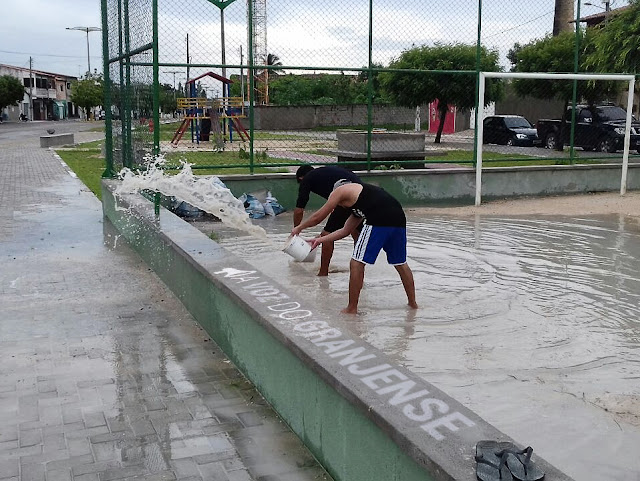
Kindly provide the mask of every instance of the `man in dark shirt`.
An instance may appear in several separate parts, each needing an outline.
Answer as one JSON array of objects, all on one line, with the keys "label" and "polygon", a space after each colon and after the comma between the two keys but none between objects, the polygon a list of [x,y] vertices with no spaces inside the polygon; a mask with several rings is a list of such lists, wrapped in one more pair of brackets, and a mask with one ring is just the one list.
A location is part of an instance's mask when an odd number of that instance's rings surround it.
[{"label": "man in dark shirt", "polygon": [[349,314],[356,314],[360,293],[364,283],[365,265],[375,263],[380,250],[385,250],[388,263],[394,266],[399,275],[406,293],[408,306],[413,309],[417,309],[413,274],[406,261],[406,217],[400,204],[395,198],[379,187],[369,184],[357,184],[343,179],[335,183],[335,188],[323,207],[293,229],[291,234],[298,235],[304,229],[317,225],[338,206],[349,209],[351,213],[344,226],[332,233],[310,240],[312,248],[327,242],[333,242],[353,233],[356,226],[364,216],[365,222],[354,248],[350,264],[349,297],[348,306],[341,312]]},{"label": "man in dark shirt", "polygon": [[[299,192],[293,216],[294,227],[298,226],[302,221],[311,191],[327,200],[332,191],[334,184],[341,179],[347,179],[354,183],[361,183],[359,177],[349,170],[335,166],[327,166],[314,169],[311,165],[303,165],[296,171],[296,178],[299,185]],[[331,213],[327,222],[320,235],[324,236],[342,228],[352,212],[338,205]],[[322,243],[320,269],[317,276],[328,276],[330,262],[334,249],[334,242]],[[354,231],[352,238],[357,241],[358,232]]]}]

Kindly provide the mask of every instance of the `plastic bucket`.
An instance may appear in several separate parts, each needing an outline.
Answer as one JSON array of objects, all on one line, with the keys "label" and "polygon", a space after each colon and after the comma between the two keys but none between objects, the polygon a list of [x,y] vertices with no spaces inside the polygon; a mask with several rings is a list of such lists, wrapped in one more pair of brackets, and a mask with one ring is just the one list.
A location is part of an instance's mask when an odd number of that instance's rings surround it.
[{"label": "plastic bucket", "polygon": [[[287,241],[282,251],[291,256],[297,261],[302,262],[306,260],[310,256],[311,252],[311,247],[305,240],[298,236],[291,236]],[[315,258],[315,254],[313,257]]]}]

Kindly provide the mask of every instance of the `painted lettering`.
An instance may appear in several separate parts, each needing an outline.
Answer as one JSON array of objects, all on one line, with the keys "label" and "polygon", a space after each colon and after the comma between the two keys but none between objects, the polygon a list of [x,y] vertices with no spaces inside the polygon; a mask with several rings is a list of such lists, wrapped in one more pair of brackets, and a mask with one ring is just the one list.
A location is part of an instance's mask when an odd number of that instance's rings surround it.
[{"label": "painted lettering", "polygon": [[315,342],[315,344],[326,349],[323,351],[328,354],[341,350],[355,343],[355,340],[343,340],[339,341]]},{"label": "painted lettering", "polygon": [[316,331],[320,329],[329,327],[328,323],[324,321],[308,321],[302,322],[297,324],[293,329],[294,331],[301,332],[311,332]]},{"label": "painted lettering", "polygon": [[358,356],[365,351],[365,347],[359,347],[340,352],[331,353],[329,357],[334,358],[343,356],[347,356],[338,363],[342,366],[345,366],[370,359],[375,358],[375,354],[367,354],[362,356]]},{"label": "painted lettering", "polygon": [[365,377],[361,379],[362,382],[373,390],[376,390],[382,387],[375,383],[378,381],[382,381],[386,384],[390,384],[393,380],[392,378],[394,375],[398,379],[402,381],[408,379],[408,377],[396,369],[390,369],[390,370],[382,372],[369,376]]},{"label": "painted lettering", "polygon": [[234,278],[232,277],[242,276],[250,274],[254,274],[256,273],[255,269],[254,271],[246,271],[240,270],[233,268],[225,268],[221,270],[214,273],[218,275],[223,274],[224,274],[225,278],[230,277]]},{"label": "painted lettering", "polygon": [[359,376],[364,376],[387,369],[391,367],[389,364],[384,364],[365,369],[360,369],[358,365],[354,364],[349,366],[348,370],[352,373]]},{"label": "painted lettering", "polygon": [[273,296],[280,293],[278,292],[281,292],[277,289],[272,287],[264,287],[266,288],[261,288],[250,290],[249,293],[254,296],[258,297],[269,296]]},{"label": "painted lettering", "polygon": [[311,333],[303,334],[303,336],[309,339],[314,337],[318,339],[312,339],[312,342],[316,342],[325,341],[325,340],[338,338],[343,336],[343,333],[339,330],[334,328],[331,328],[320,331],[313,332]]},{"label": "painted lettering", "polygon": [[301,319],[312,316],[312,312],[308,310],[289,310],[282,313],[278,316],[282,319],[289,320]]},{"label": "painted lettering", "polygon": [[420,401],[419,405],[422,412],[417,412],[416,407],[411,404],[404,405],[403,412],[406,417],[414,421],[423,422],[427,421],[433,418],[433,411],[431,405],[435,406],[440,414],[446,414],[450,408],[444,401],[433,398],[428,398]]},{"label": "painted lettering", "polygon": [[458,412],[454,412],[443,417],[422,425],[419,427],[422,429],[438,441],[444,440],[444,436],[437,430],[440,426],[448,429],[453,432],[457,432],[459,428],[453,422],[458,421],[466,426],[471,427],[475,425],[472,421],[462,414]]},{"label": "painted lettering", "polygon": [[266,303],[268,302],[285,300],[290,298],[287,294],[281,293],[280,292],[277,296],[259,297],[257,297],[257,300],[262,303]]},{"label": "painted lettering", "polygon": [[263,281],[261,282],[243,286],[244,289],[255,289],[265,287],[272,287],[267,281]]},{"label": "painted lettering", "polygon": [[300,303],[296,302],[290,302],[286,303],[277,304],[269,306],[268,305],[268,309],[277,312],[281,312],[293,310],[298,309],[301,307]]},{"label": "painted lettering", "polygon": [[389,404],[394,405],[403,404],[409,401],[428,395],[430,391],[424,389],[414,392],[409,392],[416,386],[416,382],[411,380],[406,380],[406,381],[378,389],[376,392],[381,395],[396,392],[389,400]]}]

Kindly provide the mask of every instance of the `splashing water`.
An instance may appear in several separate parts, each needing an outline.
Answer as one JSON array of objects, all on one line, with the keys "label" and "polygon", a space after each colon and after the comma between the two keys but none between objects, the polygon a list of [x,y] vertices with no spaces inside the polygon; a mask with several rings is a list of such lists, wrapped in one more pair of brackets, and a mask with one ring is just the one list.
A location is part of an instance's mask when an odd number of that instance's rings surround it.
[{"label": "splashing water", "polygon": [[194,176],[190,164],[181,160],[182,170],[175,176],[165,175],[163,167],[166,161],[162,155],[155,157],[145,157],[146,171],[136,173],[127,168],[123,168],[118,175],[123,182],[114,192],[118,195],[128,193],[134,193],[144,189],[159,191],[166,196],[173,196],[217,217],[225,224],[266,240],[267,236],[265,230],[258,226],[252,224],[242,202],[234,197],[230,190],[216,182],[217,177],[202,177]]}]

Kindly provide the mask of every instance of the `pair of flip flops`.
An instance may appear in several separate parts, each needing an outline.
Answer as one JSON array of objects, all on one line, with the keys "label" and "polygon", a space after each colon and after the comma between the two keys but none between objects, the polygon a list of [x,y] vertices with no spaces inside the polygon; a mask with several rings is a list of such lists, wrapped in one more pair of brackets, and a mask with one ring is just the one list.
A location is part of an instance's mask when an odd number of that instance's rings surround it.
[{"label": "pair of flip flops", "polygon": [[538,468],[531,460],[533,450],[530,446],[524,449],[520,449],[512,443],[501,443],[493,441],[479,441],[476,446],[476,455],[477,467],[476,474],[479,481],[539,481],[544,479],[545,473]]}]

